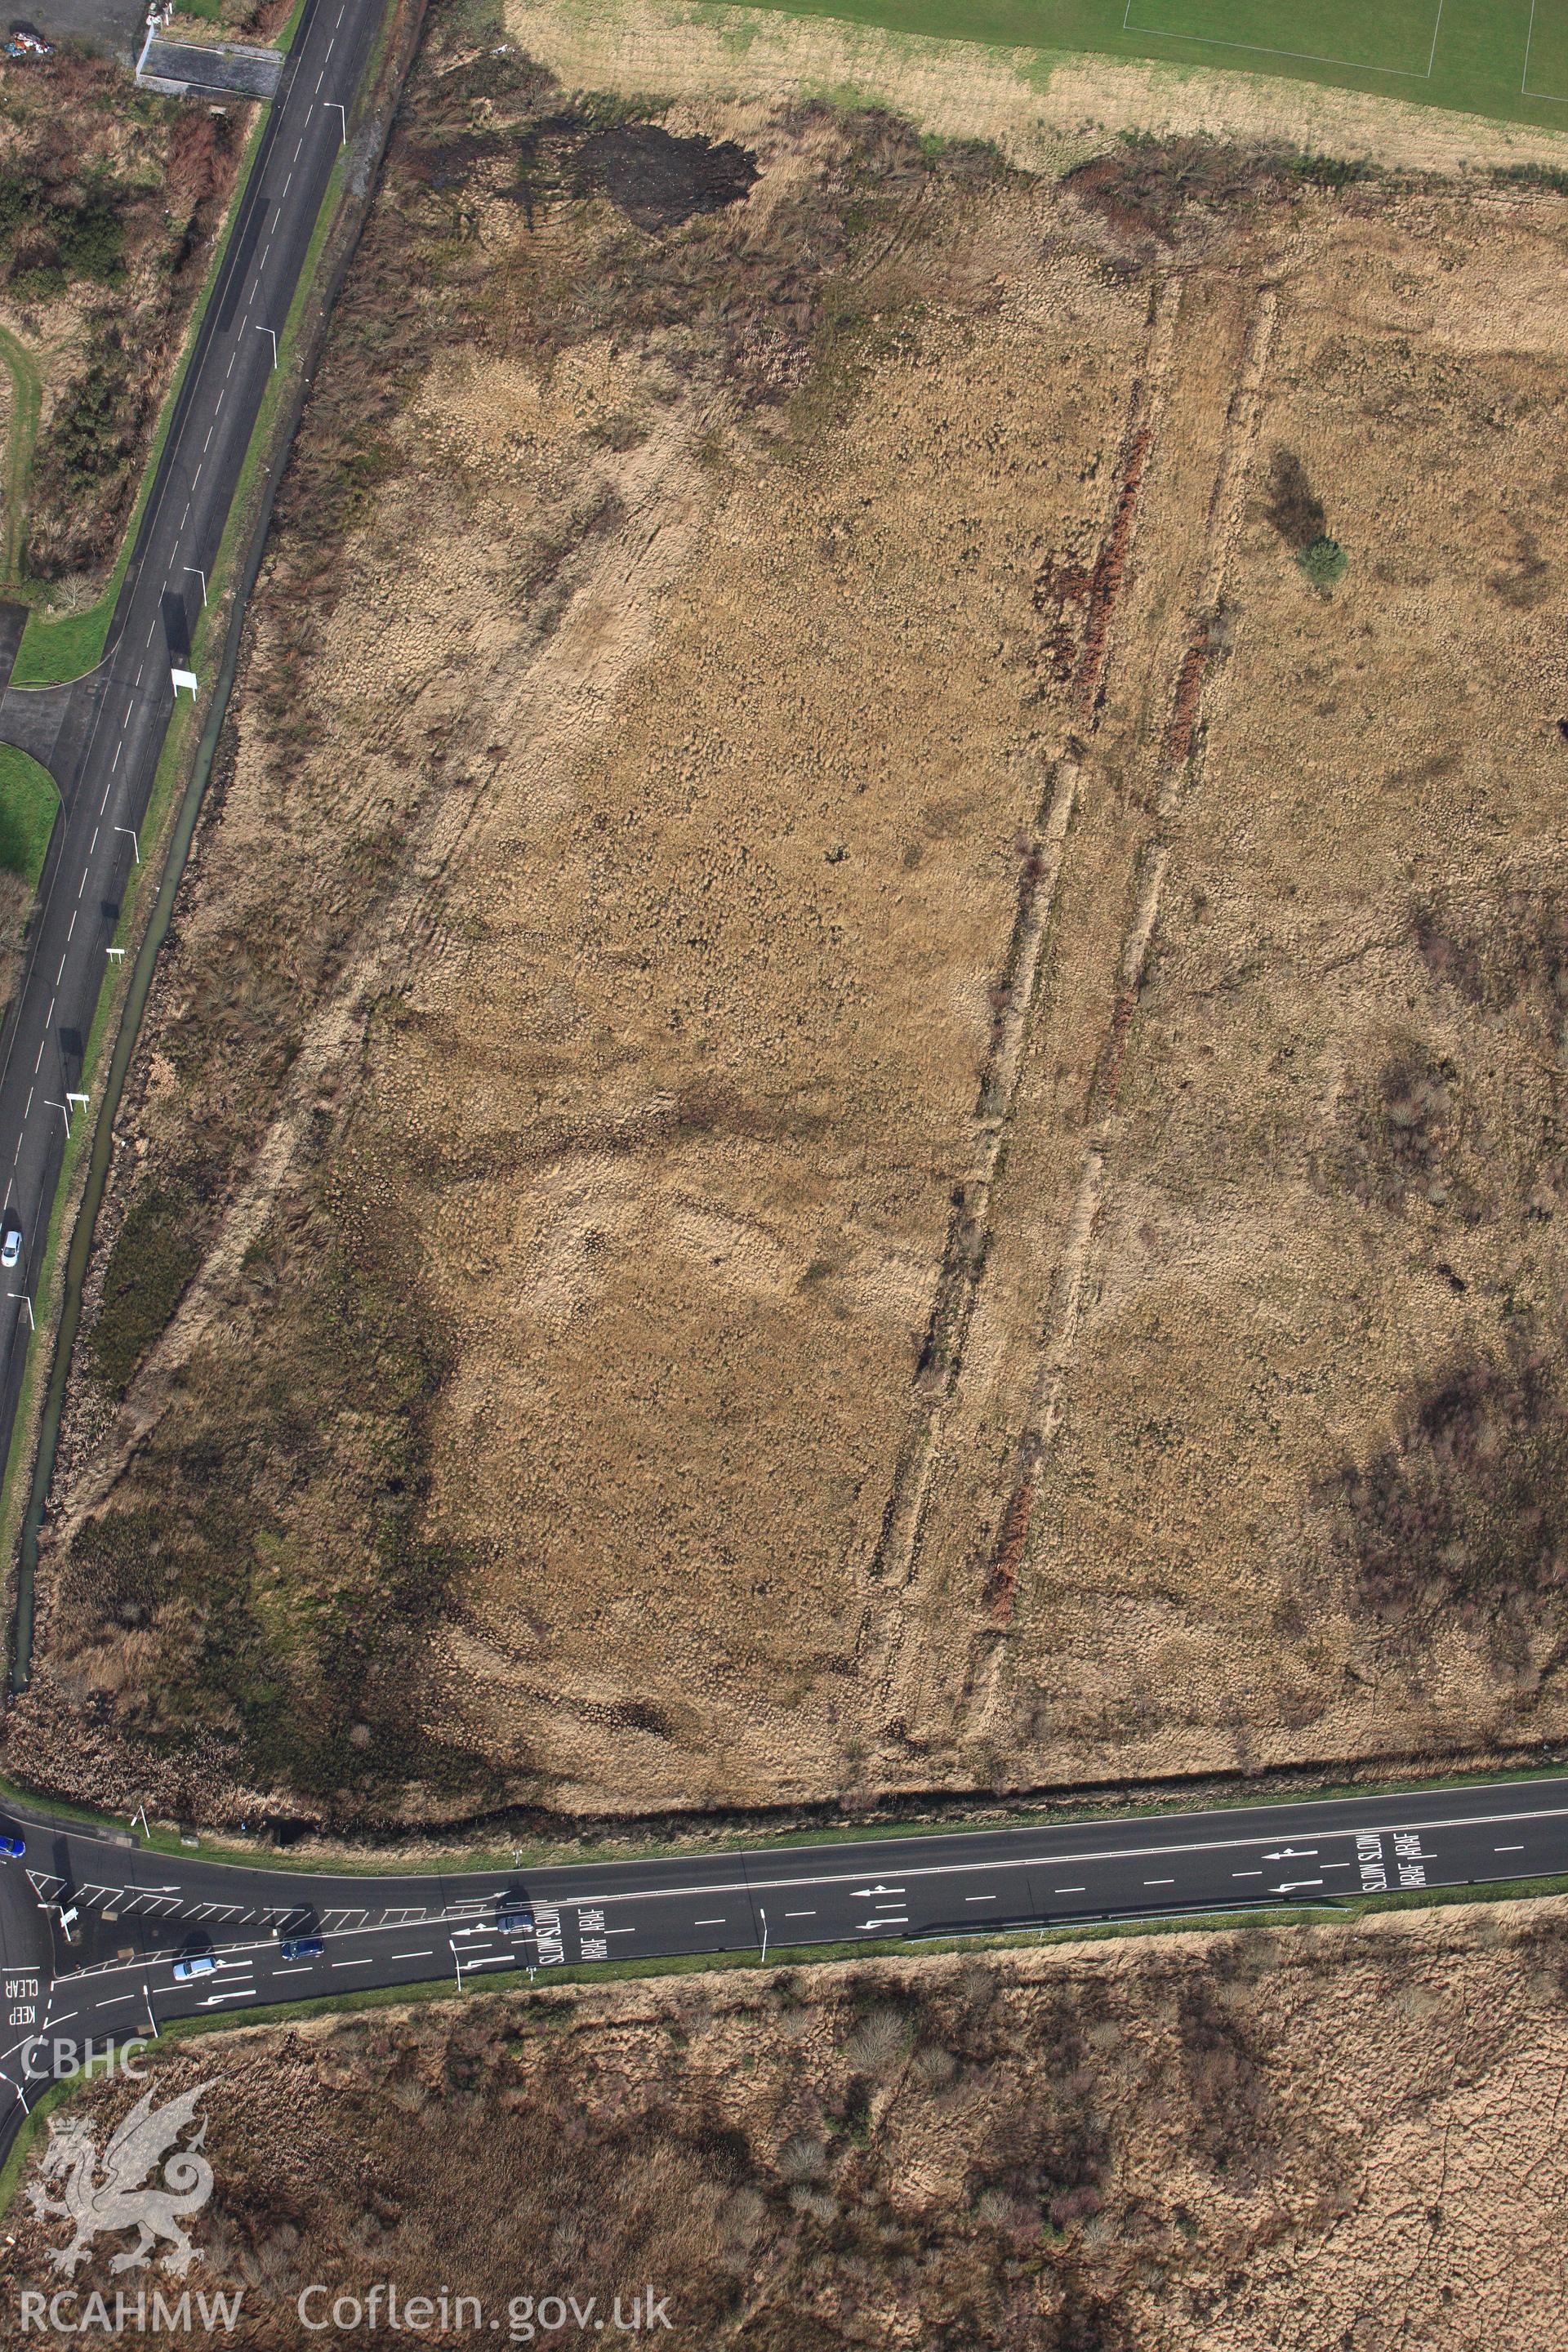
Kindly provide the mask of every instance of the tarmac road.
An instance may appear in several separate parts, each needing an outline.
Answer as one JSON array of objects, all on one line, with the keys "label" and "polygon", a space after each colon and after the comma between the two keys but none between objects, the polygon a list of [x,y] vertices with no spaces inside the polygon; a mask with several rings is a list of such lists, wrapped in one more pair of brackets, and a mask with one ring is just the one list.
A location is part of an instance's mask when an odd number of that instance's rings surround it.
[{"label": "tarmac road", "polygon": [[[1568,1873],[1568,1775],[1532,1780],[1010,1829],[977,1829],[683,1856],[461,1874],[316,1874],[152,1852],[127,1834],[51,1820],[46,1810],[7,1815],[5,1827],[26,1836],[26,1856],[0,1864],[0,2151],[44,2084],[93,2043],[150,2034],[177,2015],[234,2015],[278,2002],[445,1979],[455,1992],[506,1969],[842,1945],[1289,1905],[1314,1906],[1363,1892],[1492,1884]],[[293,1937],[320,1937],[321,1956],[285,1959],[280,1944]],[[209,1957],[211,1973],[176,1980],[177,1959]],[[499,1913],[530,1913],[531,1928],[502,1930]]]},{"label": "tarmac road", "polygon": [[0,1210],[20,1219],[25,1238],[20,1265],[0,1279],[0,1462],[9,1447],[48,1223],[68,1127],[81,1116],[82,1058],[127,883],[140,853],[140,831],[174,700],[172,669],[188,667],[188,650],[269,373],[355,95],[364,75],[385,0],[307,0],[227,253],[185,379],[102,661],[88,677],[60,688],[8,688],[0,698],[0,738],[30,751],[52,772],[63,806],[42,879],[22,983],[0,1036]]}]

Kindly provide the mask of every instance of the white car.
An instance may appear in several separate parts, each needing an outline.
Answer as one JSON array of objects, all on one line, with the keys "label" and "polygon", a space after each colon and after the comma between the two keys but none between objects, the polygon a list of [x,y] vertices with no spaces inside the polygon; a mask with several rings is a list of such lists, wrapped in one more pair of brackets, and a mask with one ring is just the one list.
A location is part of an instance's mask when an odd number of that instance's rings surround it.
[{"label": "white car", "polygon": [[0,1267],[7,1271],[15,1268],[19,1261],[22,1247],[23,1231],[20,1222],[14,1216],[7,1216],[0,1232]]}]

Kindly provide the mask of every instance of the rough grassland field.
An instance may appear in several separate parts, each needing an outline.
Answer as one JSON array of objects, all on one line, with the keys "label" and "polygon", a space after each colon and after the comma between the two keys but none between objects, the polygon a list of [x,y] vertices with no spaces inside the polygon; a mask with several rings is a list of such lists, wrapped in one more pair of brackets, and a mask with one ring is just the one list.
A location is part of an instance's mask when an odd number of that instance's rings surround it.
[{"label": "rough grassland field", "polygon": [[[297,2349],[300,2290],[319,2283],[307,2319],[382,2284],[381,2328],[335,2331],[319,2341],[471,2343],[554,2294],[624,2317],[652,2284],[668,2324],[620,2338],[689,2352],[831,2352],[842,2345],[954,2352],[1374,2352],[1393,2345],[1532,2352],[1553,2341],[1564,2286],[1561,2219],[1568,2177],[1554,2116],[1568,2061],[1567,1950],[1558,1906],[1521,1904],[1279,1935],[1196,1936],[1099,1947],[563,1989],[161,2043],[149,2063],[155,2099],[201,2084],[216,2193],[197,2221],[201,2267],[174,2282],[153,2270],[147,2292],[243,2293],[239,2330],[192,2328],[189,2341]],[[18,2294],[60,2286],[47,2263],[60,2225],[37,2223],[18,2199],[1,2266],[0,2338],[28,2345]],[[482,2312],[420,2336],[386,2327],[385,2282],[401,2296],[477,2295]],[[87,2327],[95,2289],[115,2308],[108,2235],[71,2282]],[[100,2144],[139,2086],[120,2084],[73,2102]]]},{"label": "rough grassland field", "polygon": [[1054,185],[869,113],[576,100],[524,59],[478,58],[438,15],[284,494],[218,784],[156,1000],[99,1250],[45,1548],[36,1679],[9,1720],[8,1753],[71,1793],[237,1817],[267,1802],[342,1822],[454,1817],[504,1801],[573,1819],[1417,1757],[1448,1762],[1568,1737],[1561,1053],[1568,951],[1564,852],[1563,199],[1528,186],[1327,185],[1286,157],[1183,142],[1118,149]]}]

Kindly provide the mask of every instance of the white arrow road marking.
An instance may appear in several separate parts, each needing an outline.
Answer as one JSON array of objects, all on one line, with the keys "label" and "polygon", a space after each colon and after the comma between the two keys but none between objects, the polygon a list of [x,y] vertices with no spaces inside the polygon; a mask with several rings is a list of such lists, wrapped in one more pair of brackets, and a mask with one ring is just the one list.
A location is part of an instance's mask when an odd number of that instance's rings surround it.
[{"label": "white arrow road marking", "polygon": [[1315,1857],[1318,1850],[1314,1848],[1307,1849],[1298,1849],[1289,1846],[1268,1853],[1264,1856],[1264,1860],[1271,1862],[1293,1858]]},{"label": "white arrow road marking", "polygon": [[868,1898],[879,1896],[894,1896],[902,1895],[907,1891],[903,1885],[889,1886],[879,1883],[873,1886],[851,1889],[851,1895],[858,1898]]},{"label": "white arrow road marking", "polygon": [[225,2002],[253,2000],[258,1997],[255,1987],[217,1993],[204,1998],[199,2006],[215,2006]]}]

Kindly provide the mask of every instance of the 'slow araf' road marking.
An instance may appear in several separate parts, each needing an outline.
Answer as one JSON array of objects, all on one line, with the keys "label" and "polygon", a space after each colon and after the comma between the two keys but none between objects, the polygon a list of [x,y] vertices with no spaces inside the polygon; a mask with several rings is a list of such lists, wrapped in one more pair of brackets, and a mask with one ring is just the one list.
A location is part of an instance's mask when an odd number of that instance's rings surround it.
[{"label": "'slow araf' road marking", "polygon": [[1394,1841],[1399,1885],[1403,1887],[1423,1887],[1426,1885],[1426,1864],[1434,1858],[1424,1852],[1421,1843],[1421,1834],[1419,1831],[1412,1832],[1395,1832]]},{"label": "'slow araf' road marking", "polygon": [[1363,1892],[1380,1892],[1387,1889],[1387,1876],[1383,1859],[1381,1832],[1357,1832],[1356,1839],[1356,1856]]}]

